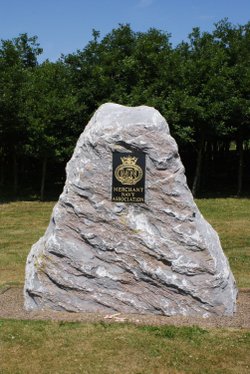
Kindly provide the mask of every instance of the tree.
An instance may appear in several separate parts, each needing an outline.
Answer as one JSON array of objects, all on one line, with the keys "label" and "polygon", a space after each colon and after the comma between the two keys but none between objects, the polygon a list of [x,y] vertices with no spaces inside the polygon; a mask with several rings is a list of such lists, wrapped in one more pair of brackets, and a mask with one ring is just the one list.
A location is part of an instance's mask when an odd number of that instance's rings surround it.
[{"label": "tree", "polygon": [[226,136],[229,130],[227,126],[227,121],[229,113],[228,106],[227,97],[232,87],[232,82],[228,78],[229,74],[228,69],[228,60],[225,51],[215,38],[213,34],[200,32],[199,28],[195,28],[189,36],[189,42],[180,44],[177,49],[181,57],[182,63],[179,88],[173,92],[172,99],[172,105],[179,114],[178,125],[182,127],[186,121],[188,131],[187,135],[193,136],[188,140],[194,142],[197,150],[196,168],[195,170],[192,190],[194,197],[198,193],[200,185],[203,161],[205,149],[211,141],[217,137]]},{"label": "tree", "polygon": [[33,157],[42,160],[40,192],[40,199],[44,200],[44,192],[48,161],[53,160],[61,161],[68,157],[71,153],[75,142],[75,137],[74,118],[78,110],[73,90],[70,81],[67,69],[62,62],[52,63],[47,61],[37,67],[30,75],[26,88],[26,98],[24,103],[25,113],[25,117],[27,121],[28,140],[26,144],[26,153]]},{"label": "tree", "polygon": [[12,168],[14,193],[18,186],[18,176],[23,175],[20,166],[27,172],[30,163],[41,163],[41,179],[40,194],[43,199],[48,164],[52,162],[64,162],[71,153],[77,138],[90,117],[99,105],[109,101],[127,105],[144,105],[155,106],[168,120],[172,133],[178,142],[182,154],[188,154],[187,159],[194,171],[193,186],[194,196],[199,193],[204,165],[209,167],[212,174],[216,172],[217,160],[229,153],[230,142],[234,141],[237,145],[238,159],[238,180],[237,195],[242,193],[246,149],[250,136],[250,101],[250,52],[250,23],[243,26],[235,26],[224,19],[215,25],[215,31],[202,33],[197,27],[193,29],[188,41],[173,48],[170,42],[170,34],[152,28],[145,32],[134,32],[128,24],[120,25],[101,39],[99,31],[93,30],[92,39],[84,49],[63,57],[56,63],[46,62],[39,65],[36,59],[42,50],[37,42],[37,38],[22,34],[16,39],[1,41],[0,50],[0,185],[9,177],[8,170]]},{"label": "tree", "polygon": [[23,108],[22,104],[24,100],[24,86],[27,82],[28,76],[28,71],[34,68],[37,64],[37,57],[42,51],[37,42],[37,37],[30,38],[25,34],[21,34],[19,37],[12,40],[1,40],[0,49],[0,119],[0,151],[2,162],[2,184],[4,179],[4,160],[10,163],[10,158],[12,159],[13,179],[13,191],[16,195],[18,187],[18,159],[23,152],[23,145],[25,141],[26,133],[26,125],[23,113]]},{"label": "tree", "polygon": [[139,105],[143,104],[154,105],[159,109],[164,107],[166,93],[170,92],[170,87],[174,80],[175,75],[172,71],[175,65],[171,59],[172,48],[169,41],[170,35],[155,29],[151,29],[147,32],[143,33],[136,33],[132,31],[129,25],[121,25],[116,29],[114,29],[101,40],[98,32],[94,30],[93,39],[82,51],[64,57],[65,63],[70,67],[72,74],[72,79],[78,90],[79,101],[85,103],[90,114],[102,103],[109,101],[114,101],[118,103],[130,105]]},{"label": "tree", "polygon": [[227,56],[228,62],[229,78],[232,83],[232,87],[228,96],[228,100],[230,108],[230,116],[228,120],[229,125],[234,131],[234,140],[236,141],[238,154],[238,172],[237,195],[240,196],[242,192],[243,178],[244,152],[244,143],[248,141],[250,137],[250,22],[245,25],[233,26],[226,18],[216,24],[214,35],[217,39],[219,44],[223,47]]}]

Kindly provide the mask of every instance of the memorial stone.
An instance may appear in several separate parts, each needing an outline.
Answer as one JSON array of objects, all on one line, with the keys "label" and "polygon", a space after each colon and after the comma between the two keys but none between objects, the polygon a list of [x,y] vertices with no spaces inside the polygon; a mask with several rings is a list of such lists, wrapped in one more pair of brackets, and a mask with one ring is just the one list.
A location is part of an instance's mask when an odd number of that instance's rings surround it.
[{"label": "memorial stone", "polygon": [[26,309],[31,310],[50,308],[57,310],[76,312],[132,313],[174,315],[210,316],[215,315],[232,315],[235,310],[237,291],[234,279],[216,233],[199,211],[189,190],[175,140],[171,137],[167,123],[158,111],[151,107],[143,106],[133,108],[110,103],[100,106],[78,140],[74,153],[67,166],[67,177],[63,192],[54,208],[49,225],[44,235],[32,248],[27,260],[24,292]]}]

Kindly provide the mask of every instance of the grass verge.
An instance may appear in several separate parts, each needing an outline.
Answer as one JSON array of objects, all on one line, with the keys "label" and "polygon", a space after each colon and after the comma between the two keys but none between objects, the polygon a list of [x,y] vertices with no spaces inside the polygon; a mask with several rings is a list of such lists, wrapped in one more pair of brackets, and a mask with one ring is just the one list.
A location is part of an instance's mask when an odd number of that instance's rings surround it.
[{"label": "grass verge", "polygon": [[27,256],[33,243],[37,241],[39,237],[43,235],[48,224],[54,203],[28,202],[12,202],[14,203],[0,204],[0,288],[2,287],[14,285],[22,285],[24,281],[24,270]]},{"label": "grass verge", "polygon": [[[216,374],[229,373],[242,374],[250,372],[250,331],[240,329],[213,329],[205,330],[197,327],[149,326],[137,326],[130,324],[107,324],[103,323],[93,324],[35,321],[0,320],[0,374],[48,374],[52,373],[117,374],[140,374],[211,373]],[[22,285],[24,280],[24,269],[27,256],[31,246],[44,232],[48,224],[54,203],[26,202],[0,204],[0,287],[4,288],[15,285]],[[219,233],[224,251],[228,257],[239,287],[250,287],[250,199],[203,199],[196,202],[205,217]]]},{"label": "grass verge", "polygon": [[[0,205],[0,287],[11,285],[22,285],[24,280],[24,269],[27,256],[32,244],[38,240],[44,233],[49,221],[54,202],[16,202]],[[250,199],[198,199],[197,203],[205,218],[209,221],[219,234],[224,251],[228,258],[237,283],[237,287],[250,287]]]},{"label": "grass verge", "polygon": [[250,288],[250,199],[245,199],[229,198],[227,199],[203,199],[196,201],[199,207],[204,216],[212,225],[219,234],[223,249],[227,257],[228,257],[231,269],[235,277],[238,288]]},{"label": "grass verge", "polygon": [[129,324],[108,324],[102,323],[92,324],[53,322],[1,320],[0,325],[0,346],[1,352],[0,373],[9,374],[36,374],[49,373],[122,374],[183,373],[238,373],[249,373],[250,367],[250,357],[247,353],[250,347],[250,332],[242,330],[206,330],[196,327],[182,327],[164,326],[160,327],[144,326],[136,326]]}]

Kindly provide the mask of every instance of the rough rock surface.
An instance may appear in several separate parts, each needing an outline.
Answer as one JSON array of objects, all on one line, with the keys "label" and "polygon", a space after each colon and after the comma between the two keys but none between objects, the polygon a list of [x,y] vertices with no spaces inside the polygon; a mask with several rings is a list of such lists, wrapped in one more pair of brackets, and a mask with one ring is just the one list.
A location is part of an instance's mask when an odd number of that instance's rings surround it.
[{"label": "rough rock surface", "polygon": [[[54,208],[50,223],[45,234],[32,248],[27,260],[24,292],[26,309],[31,310],[50,308],[57,310],[113,313],[117,312],[172,315],[191,315],[195,316],[230,315],[234,313],[237,293],[234,279],[223,251],[217,234],[200,213],[187,186],[183,168],[174,139],[170,136],[168,126],[164,118],[155,109],[144,106],[131,108],[113,104],[104,104],[97,111],[80,137],[73,155],[67,166],[67,178],[63,192]],[[111,201],[112,167],[112,155],[114,151],[126,152],[141,151],[146,154],[146,188],[145,203],[116,203]]]}]

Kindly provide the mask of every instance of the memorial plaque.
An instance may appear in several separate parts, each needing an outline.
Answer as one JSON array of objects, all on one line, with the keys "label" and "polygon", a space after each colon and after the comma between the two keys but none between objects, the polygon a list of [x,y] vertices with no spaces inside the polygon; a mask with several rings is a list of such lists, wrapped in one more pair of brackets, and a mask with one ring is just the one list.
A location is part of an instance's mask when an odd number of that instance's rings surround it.
[{"label": "memorial plaque", "polygon": [[145,154],[142,152],[125,153],[115,152],[113,154],[113,171],[112,194],[112,201],[116,202],[133,203],[145,203]]}]

